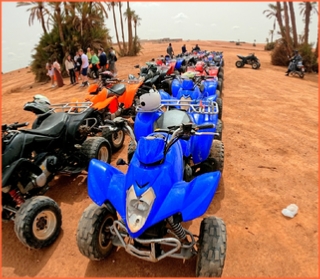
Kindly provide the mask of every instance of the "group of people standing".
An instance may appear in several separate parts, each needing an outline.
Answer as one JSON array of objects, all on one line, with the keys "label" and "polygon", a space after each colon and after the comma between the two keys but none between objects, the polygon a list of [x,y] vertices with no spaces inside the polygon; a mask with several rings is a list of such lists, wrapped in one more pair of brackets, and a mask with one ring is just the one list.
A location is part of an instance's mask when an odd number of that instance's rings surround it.
[{"label": "group of people standing", "polygon": [[[173,48],[171,43],[170,42],[167,48],[167,55],[168,55],[172,58],[173,58],[174,54]],[[196,45],[193,49],[192,47],[192,52],[194,51],[198,52],[202,50],[200,48],[197,43]],[[187,53],[186,44],[183,44],[182,49],[181,47],[182,53],[183,54]]]},{"label": "group of people standing", "polygon": [[[73,85],[80,83],[78,81],[80,78],[82,82],[80,87],[89,86],[88,77],[88,69],[94,72],[97,78],[99,74],[99,71],[103,72],[107,69],[112,72],[116,77],[117,73],[115,63],[117,60],[115,51],[112,46],[109,49],[107,55],[102,47],[98,49],[98,56],[94,50],[87,47],[87,53],[84,53],[83,49],[78,50],[73,58],[69,54],[65,62],[65,68],[70,78],[70,84]],[[49,60],[46,66],[48,71],[47,75],[51,78],[51,86],[55,88],[55,81],[57,81],[58,87],[63,86],[63,80],[62,80],[60,66],[56,58],[53,64]],[[59,83],[59,74],[62,82]],[[53,70],[58,69],[58,73]]]}]

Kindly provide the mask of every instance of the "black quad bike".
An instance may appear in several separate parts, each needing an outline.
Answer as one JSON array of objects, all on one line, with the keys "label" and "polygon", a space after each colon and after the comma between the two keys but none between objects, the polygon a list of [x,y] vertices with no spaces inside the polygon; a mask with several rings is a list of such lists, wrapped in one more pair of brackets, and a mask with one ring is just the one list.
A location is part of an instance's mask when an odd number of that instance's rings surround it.
[{"label": "black quad bike", "polygon": [[236,61],[235,65],[236,65],[237,68],[241,68],[244,67],[245,64],[251,65],[252,67],[252,69],[259,69],[261,65],[259,59],[254,55],[256,54],[252,53],[247,56],[237,55],[237,57],[241,60]]},{"label": "black quad bike", "polygon": [[[32,112],[37,115],[46,114],[45,116],[38,117],[33,123],[32,128],[36,128],[46,116],[51,113],[55,113],[56,111],[74,104],[78,107],[74,109],[79,109],[78,106],[84,105],[88,106],[87,111],[86,117],[81,125],[82,133],[85,133],[87,130],[88,136],[102,136],[108,140],[111,146],[112,151],[116,151],[120,149],[123,145],[125,137],[124,132],[119,129],[112,129],[106,128],[102,129],[98,127],[108,124],[111,128],[115,126],[115,123],[106,119],[105,112],[102,110],[95,109],[93,105],[90,101],[79,103],[80,102],[75,103],[63,104],[51,105],[49,99],[42,95],[38,94],[33,97],[33,101],[27,102],[24,106],[24,110]],[[117,83],[116,79],[112,79],[111,84],[109,89],[110,91],[115,87],[111,87]],[[105,80],[106,84],[110,81]]]},{"label": "black quad bike", "polygon": [[83,104],[68,105],[62,107],[68,112],[48,112],[37,117],[32,129],[18,130],[29,123],[2,125],[2,221],[14,220],[14,229],[19,240],[28,247],[38,249],[48,246],[54,242],[59,235],[62,221],[61,212],[56,202],[49,198],[43,196],[49,188],[48,184],[58,173],[77,174],[88,168],[89,162],[93,158],[110,163],[111,159],[111,145],[104,137],[88,137],[88,117],[92,112],[89,105]]}]

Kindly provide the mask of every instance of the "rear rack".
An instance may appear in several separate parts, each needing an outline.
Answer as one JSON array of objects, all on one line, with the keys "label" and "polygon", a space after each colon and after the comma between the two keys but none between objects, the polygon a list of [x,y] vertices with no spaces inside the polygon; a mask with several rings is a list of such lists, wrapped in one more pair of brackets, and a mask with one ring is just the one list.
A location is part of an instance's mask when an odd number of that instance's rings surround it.
[{"label": "rear rack", "polygon": [[183,107],[183,111],[184,110],[189,113],[206,114],[211,115],[215,115],[219,113],[219,109],[217,103],[213,101],[198,101],[195,104],[195,100],[161,100],[161,105],[156,109],[152,111],[148,111],[144,110],[139,107],[137,107],[137,112],[145,112],[166,111],[173,108],[171,107]]},{"label": "rear rack", "polygon": [[50,105],[51,110],[55,111],[56,112],[65,112],[71,114],[78,114],[86,112],[89,108],[91,108],[93,103],[91,102],[68,102],[70,103],[66,103],[54,104]]}]

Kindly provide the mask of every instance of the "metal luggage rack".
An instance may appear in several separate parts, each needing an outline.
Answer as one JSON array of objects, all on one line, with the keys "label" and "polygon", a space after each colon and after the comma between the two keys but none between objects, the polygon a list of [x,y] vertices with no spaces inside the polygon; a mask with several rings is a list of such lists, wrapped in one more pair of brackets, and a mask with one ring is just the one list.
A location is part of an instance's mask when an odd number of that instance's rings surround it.
[{"label": "metal luggage rack", "polygon": [[194,113],[205,114],[213,115],[218,114],[219,110],[218,105],[216,102],[212,101],[205,101],[194,103],[196,101],[192,100],[162,100],[160,109],[166,108],[164,109],[168,110],[173,106],[182,106],[185,108],[187,107],[186,111],[190,113]]},{"label": "metal luggage rack", "polygon": [[153,112],[161,110],[162,111],[167,111],[171,109],[172,107],[176,106],[180,106],[186,108],[185,111],[189,113],[195,113],[202,114],[215,115],[219,113],[219,109],[217,103],[213,101],[202,101],[202,103],[191,103],[195,101],[193,100],[161,100],[161,104],[157,109],[148,111],[142,109],[139,105],[136,109],[137,112]]},{"label": "metal luggage rack", "polygon": [[51,110],[55,111],[56,112],[63,112],[71,114],[78,114],[86,112],[89,108],[91,108],[93,103],[91,102],[68,102],[70,103],[51,104],[50,106]]}]

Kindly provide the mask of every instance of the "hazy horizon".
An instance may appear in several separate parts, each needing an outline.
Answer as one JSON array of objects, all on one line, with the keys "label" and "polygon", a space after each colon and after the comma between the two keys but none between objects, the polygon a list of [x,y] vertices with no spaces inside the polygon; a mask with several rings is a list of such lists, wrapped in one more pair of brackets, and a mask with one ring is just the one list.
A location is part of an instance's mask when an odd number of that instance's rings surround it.
[{"label": "hazy horizon", "polygon": [[[274,2],[154,2],[131,2],[130,7],[141,17],[141,24],[137,27],[139,39],[181,38],[184,40],[233,41],[244,41],[248,43],[253,43],[255,39],[257,43],[266,43],[266,38],[270,38],[269,31],[273,26],[273,19],[267,19],[263,11],[269,9],[267,5]],[[43,32],[39,21],[35,20],[33,25],[29,26],[29,12],[26,11],[29,7],[16,7],[17,2],[2,2],[2,72],[6,72],[25,67],[31,63],[33,50],[38,43]],[[314,14],[311,19],[309,35],[310,42],[316,42],[317,36],[318,15]],[[304,25],[300,12],[298,2],[294,3],[298,34],[303,33]],[[112,14],[110,10],[109,18],[104,21],[114,42],[116,41]],[[118,23],[119,17],[117,7],[116,12]],[[274,40],[280,37],[275,34]],[[125,10],[126,6],[124,4],[122,10]]]}]

